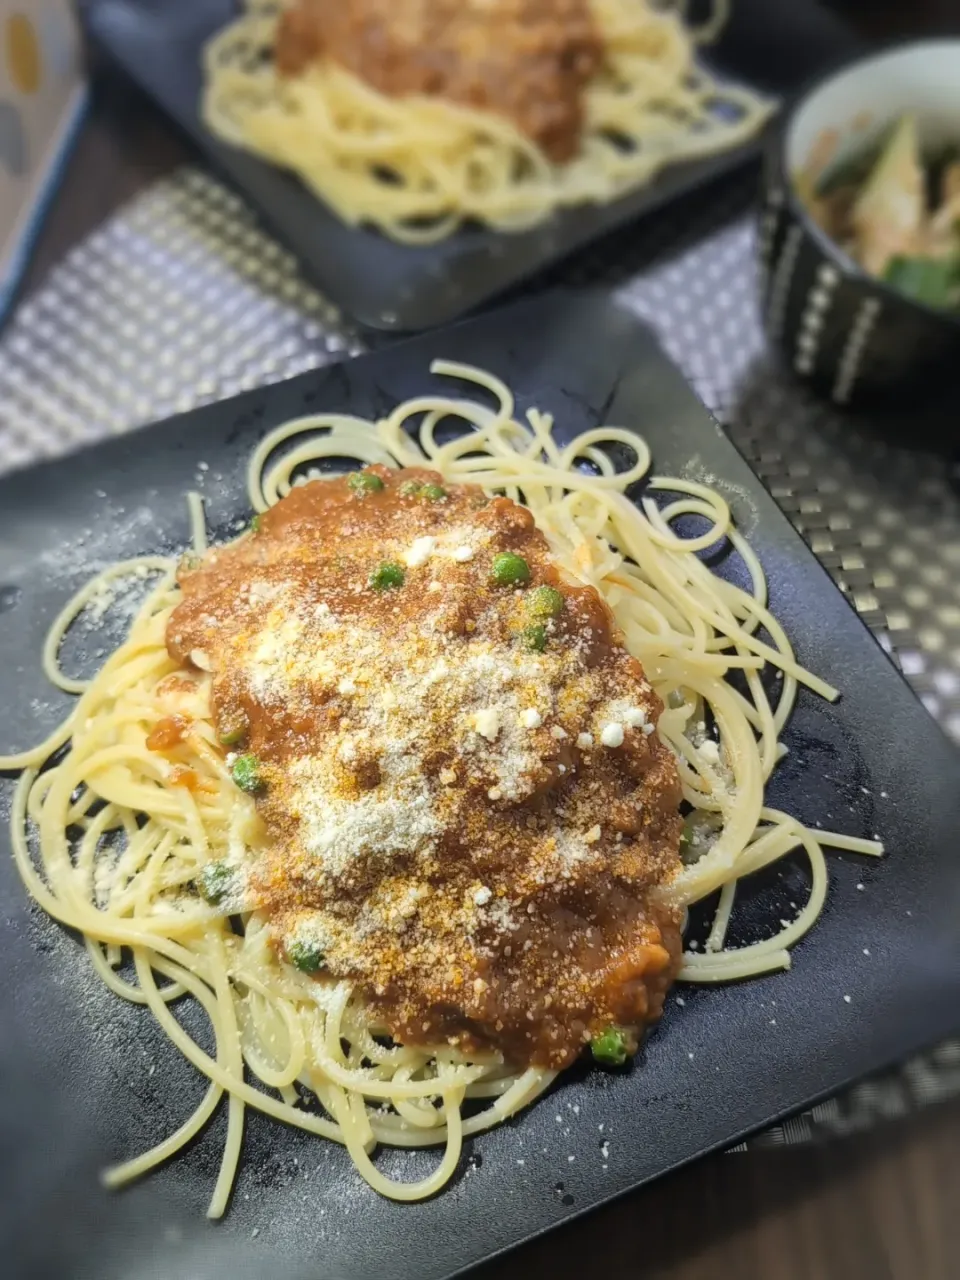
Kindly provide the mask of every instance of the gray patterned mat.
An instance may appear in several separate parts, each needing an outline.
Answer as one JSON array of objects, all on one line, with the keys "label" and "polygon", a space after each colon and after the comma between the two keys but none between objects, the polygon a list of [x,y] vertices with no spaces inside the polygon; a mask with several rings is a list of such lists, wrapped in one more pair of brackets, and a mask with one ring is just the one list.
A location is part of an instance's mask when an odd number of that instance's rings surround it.
[{"label": "gray patterned mat", "polygon": [[[653,325],[666,348],[740,448],[948,733],[960,743],[960,509],[940,460],[857,436],[841,418],[813,401],[780,375],[766,356],[755,299],[751,184],[739,181],[709,192],[709,205],[688,204],[623,234],[554,275],[566,284],[607,284],[623,305]],[[261,230],[243,202],[205,173],[190,167],[156,184],[75,249],[13,317],[0,339],[0,472],[138,425],[364,351],[363,337],[300,275],[294,259]],[[759,1144],[789,1143],[854,1131],[960,1093],[960,1042],[954,1042],[860,1086],[757,1138]]]}]

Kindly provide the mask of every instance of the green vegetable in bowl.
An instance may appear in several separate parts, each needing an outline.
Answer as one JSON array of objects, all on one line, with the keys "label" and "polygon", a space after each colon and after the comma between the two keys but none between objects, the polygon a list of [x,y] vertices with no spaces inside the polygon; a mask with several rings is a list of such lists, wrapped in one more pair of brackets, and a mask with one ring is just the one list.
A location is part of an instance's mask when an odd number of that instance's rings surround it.
[{"label": "green vegetable in bowl", "polygon": [[929,306],[937,308],[950,308],[960,305],[960,253],[952,258],[911,257],[899,256],[893,257],[887,264],[883,274],[883,280],[901,292]]},{"label": "green vegetable in bowl", "polygon": [[898,123],[871,174],[856,200],[850,217],[858,240],[858,260],[871,274],[881,274],[891,256],[903,251],[916,239],[925,215],[925,182],[920,157],[917,123],[914,116],[907,114]]},{"label": "green vegetable in bowl", "polygon": [[[960,151],[955,147],[925,147],[923,122],[909,112],[896,119],[881,138],[865,144],[839,164],[829,161],[817,170],[812,159],[796,178],[797,190],[817,224],[866,271],[907,297],[938,309],[960,309]],[[956,132],[960,144],[960,121]]]}]

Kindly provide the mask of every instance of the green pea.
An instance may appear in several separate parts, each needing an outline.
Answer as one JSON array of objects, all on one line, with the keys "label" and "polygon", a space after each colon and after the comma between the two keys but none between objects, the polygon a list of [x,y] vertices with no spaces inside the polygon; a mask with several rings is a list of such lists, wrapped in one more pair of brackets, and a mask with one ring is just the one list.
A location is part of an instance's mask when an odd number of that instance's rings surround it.
[{"label": "green pea", "polygon": [[347,478],[347,485],[356,496],[363,497],[369,494],[382,491],[385,487],[384,482],[376,474],[366,471],[352,472]]},{"label": "green pea", "polygon": [[701,811],[692,813],[685,819],[680,836],[678,852],[682,861],[688,865],[698,862],[708,851],[722,826],[722,820],[718,814],[705,814]]},{"label": "green pea", "polygon": [[230,747],[238,745],[246,738],[249,728],[245,719],[238,719],[226,725],[218,735],[218,740],[222,745]]},{"label": "green pea", "polygon": [[551,586],[541,586],[532,591],[526,601],[526,606],[532,617],[545,619],[558,617],[564,609],[565,599],[561,592]]},{"label": "green pea", "polygon": [[287,949],[287,954],[290,961],[295,967],[305,973],[312,974],[317,972],[322,966],[324,957],[319,948],[299,941]]},{"label": "green pea", "polygon": [[592,1038],[590,1044],[592,1056],[597,1063],[604,1066],[622,1066],[626,1061],[629,1054],[629,1044],[627,1035],[621,1028],[611,1025]]},{"label": "green pea", "polygon": [[523,628],[521,635],[522,642],[527,649],[536,652],[544,652],[547,644],[547,634],[545,626],[541,624],[537,624]]},{"label": "green pea", "polygon": [[235,760],[231,771],[233,780],[240,789],[249,794],[254,794],[262,788],[263,784],[258,757],[251,752],[240,756]]},{"label": "green pea", "polygon": [[447,493],[446,489],[439,485],[433,484],[426,484],[420,490],[418,496],[421,500],[432,502],[441,501],[447,497]]},{"label": "green pea", "polygon": [[383,562],[370,574],[369,585],[378,591],[385,591],[402,587],[405,580],[404,568],[395,562]]},{"label": "green pea", "polygon": [[406,480],[401,484],[398,491],[400,496],[406,498],[417,497],[421,492],[424,487],[419,481]]},{"label": "green pea", "polygon": [[232,886],[233,876],[233,871],[223,860],[210,863],[203,867],[196,877],[195,882],[198,892],[211,905],[218,905],[228,894]]},{"label": "green pea", "polygon": [[251,534],[256,535],[260,533],[262,526],[262,516],[259,514],[255,514],[250,521],[250,528]]},{"label": "green pea", "polygon": [[524,558],[514,553],[500,553],[494,557],[491,570],[491,578],[496,586],[513,586],[525,584],[530,580],[530,567]]},{"label": "green pea", "polygon": [[687,818],[683,825],[679,843],[679,852],[681,857],[684,861],[688,860],[694,840],[694,825],[691,818]]}]

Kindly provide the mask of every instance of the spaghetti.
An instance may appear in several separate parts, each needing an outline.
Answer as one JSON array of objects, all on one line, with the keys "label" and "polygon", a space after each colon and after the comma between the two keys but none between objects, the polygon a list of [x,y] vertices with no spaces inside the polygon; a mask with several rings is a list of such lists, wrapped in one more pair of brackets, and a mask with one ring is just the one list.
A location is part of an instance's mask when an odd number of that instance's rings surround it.
[{"label": "spaghetti", "polygon": [[598,68],[582,89],[582,123],[573,158],[559,163],[509,116],[425,93],[388,97],[328,56],[293,76],[278,74],[273,55],[281,6],[273,0],[248,0],[247,12],[212,39],[206,51],[203,114],[208,128],[222,139],[293,171],[348,225],[371,224],[396,241],[427,244],[444,238],[469,219],[503,231],[519,231],[541,222],[557,209],[588,203],[603,204],[652,181],[665,166],[712,155],[737,146],[756,133],[770,113],[770,104],[746,89],[719,82],[693,60],[696,44],[714,38],[726,18],[726,5],[717,1],[711,21],[696,30],[685,25],[680,3],[656,5],[649,0],[592,0],[589,7],[603,49]]},{"label": "spaghetti", "polygon": [[[425,1047],[383,1042],[369,1010],[349,983],[303,972],[277,955],[266,920],[253,909],[237,924],[193,891],[211,861],[243,846],[256,819],[253,801],[237,791],[211,719],[209,685],[202,679],[181,689],[192,728],[185,743],[189,786],[148,743],[165,716],[164,690],[179,671],[166,646],[167,622],[181,598],[172,561],[152,556],[114,567],[76,595],[53,624],[44,651],[44,668],[55,686],[81,695],[64,725],[36,749],[0,759],[0,769],[21,771],[13,802],[12,835],[16,863],[28,891],[53,918],[83,934],[91,961],[110,991],[147,1007],[179,1050],[210,1082],[202,1102],[174,1134],[104,1177],[117,1186],[167,1160],[202,1130],[224,1097],[228,1108],[227,1138],[209,1215],[223,1214],[236,1173],[246,1107],[345,1145],[363,1178],[385,1196],[413,1201],[439,1191],[457,1167],[464,1139],[517,1113],[548,1087],[556,1073],[536,1066],[518,1070],[496,1053],[465,1054],[445,1043]],[[650,478],[639,509],[625,493],[648,475],[651,455],[638,435],[612,426],[587,431],[563,448],[553,439],[551,417],[534,409],[518,420],[510,391],[499,379],[469,366],[436,360],[431,371],[472,383],[496,401],[428,395],[402,404],[379,423],[337,414],[306,417],[280,426],[261,441],[249,464],[249,500],[261,514],[326,465],[346,457],[390,467],[430,465],[449,483],[473,485],[527,506],[564,574],[599,591],[664,705],[656,731],[676,759],[688,817],[682,846],[685,866],[660,890],[665,908],[678,911],[720,891],[705,949],[684,954],[680,980],[715,983],[789,967],[791,947],[815,924],[827,890],[824,845],[873,856],[883,852],[878,842],[812,831],[764,802],[764,788],[783,752],[780,741],[800,684],[829,699],[837,693],[798,664],[786,634],[769,610],[762,567],[735,527],[723,496],[704,485],[680,478]],[[127,638],[88,684],[72,679],[59,668],[58,646],[71,625],[109,584],[130,573],[159,575]],[[765,940],[725,948],[738,881],[801,849],[813,872],[809,899],[796,917]],[[434,1172],[417,1182],[394,1182],[377,1169],[371,1155],[378,1144],[444,1149]],[[710,572],[700,555],[727,542],[747,568],[751,586],[745,591]],[[204,1009],[216,1047],[207,1053],[176,1015],[177,1002],[189,995]],[[206,546],[199,498],[190,495],[196,553]],[[706,523],[705,532],[681,538],[672,525],[691,515]],[[779,696],[771,702],[761,676],[769,667],[780,671]]]}]

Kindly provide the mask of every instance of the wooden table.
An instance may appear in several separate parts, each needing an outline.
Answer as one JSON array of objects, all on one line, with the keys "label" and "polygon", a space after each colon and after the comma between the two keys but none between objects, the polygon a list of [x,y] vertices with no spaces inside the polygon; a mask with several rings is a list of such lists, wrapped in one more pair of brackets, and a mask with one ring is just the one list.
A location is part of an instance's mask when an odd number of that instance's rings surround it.
[{"label": "wooden table", "polygon": [[[960,1103],[957,1099],[914,1118],[824,1146],[792,1147],[710,1157],[474,1273],[506,1280],[534,1275],[655,1280],[958,1280],[960,1276]],[[124,201],[181,162],[193,159],[191,150],[133,89],[99,77],[92,110],[22,287],[25,295],[34,290],[54,263]],[[925,10],[932,16],[957,15],[956,0],[932,0]],[[845,9],[871,10],[874,21],[883,6],[844,0]],[[909,19],[903,13],[886,12],[888,30]],[[915,28],[925,6],[903,6]]]}]

